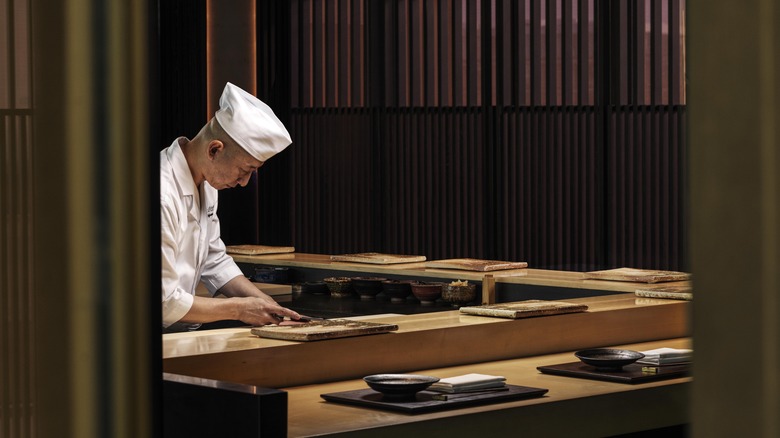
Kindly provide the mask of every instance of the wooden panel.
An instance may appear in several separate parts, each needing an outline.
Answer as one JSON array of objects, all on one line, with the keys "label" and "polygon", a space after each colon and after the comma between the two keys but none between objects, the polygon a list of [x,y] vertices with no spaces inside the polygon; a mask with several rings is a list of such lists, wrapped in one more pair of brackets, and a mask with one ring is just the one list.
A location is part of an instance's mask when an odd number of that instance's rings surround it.
[{"label": "wooden panel", "polygon": [[378,253],[357,253],[355,254],[333,255],[330,260],[344,262],[353,262],[377,264],[385,264],[408,263],[421,262],[426,260],[426,256],[388,254]]},{"label": "wooden panel", "polygon": [[610,111],[607,125],[609,142],[606,149],[605,216],[606,243],[605,265],[609,267],[628,266],[638,268],[686,271],[688,251],[685,238],[688,211],[685,201],[688,185],[686,135],[685,131],[686,109],[681,107],[669,108],[615,108]]},{"label": "wooden panel", "polygon": [[[626,295],[621,299],[614,297],[598,297],[566,300],[589,305],[588,312],[515,320],[462,315],[457,310],[418,315],[395,315],[366,317],[365,321],[398,324],[399,331],[378,336],[335,339],[311,343],[297,343],[257,338],[247,329],[228,329],[164,335],[164,370],[171,373],[273,387],[293,386],[345,379],[386,372],[404,372],[415,369],[448,366],[624,343],[687,336],[686,314],[689,302],[656,300],[654,304],[636,304],[634,295]],[[312,367],[310,359],[314,358],[325,358]],[[566,336],[550,337],[548,333],[566,333]],[[273,366],[285,362],[285,367]]]},{"label": "wooden panel", "polygon": [[[320,394],[364,388],[366,383],[359,379],[289,388],[285,388],[289,397],[289,433],[293,436],[308,436],[350,433],[356,436],[384,437],[403,436],[445,436],[512,436],[519,431],[528,436],[611,436],[688,423],[688,396],[690,389],[690,378],[633,385],[543,375],[535,367],[542,365],[551,365],[567,361],[574,357],[571,350],[562,353],[526,358],[442,368],[417,368],[416,372],[443,378],[475,372],[506,376],[508,383],[550,389],[543,398],[460,409],[448,412],[413,415],[341,406],[321,402]],[[664,346],[688,348],[691,340],[673,339],[641,344],[620,345],[620,348],[643,350]],[[653,415],[648,415],[646,409],[637,409],[638,405],[653,406]],[[609,413],[610,421],[604,421],[604,413]]]},{"label": "wooden panel", "polygon": [[495,252],[500,259],[527,261],[530,266],[548,269],[587,270],[588,263],[596,265],[603,259],[602,238],[603,181],[602,152],[598,144],[601,116],[594,109],[568,110],[538,108],[533,110],[519,109],[506,109],[502,115],[501,131],[502,137],[496,151],[494,177],[496,204],[494,221],[497,227]]},{"label": "wooden panel", "polygon": [[[623,266],[685,270],[685,189],[684,108],[617,106],[683,103],[684,0],[645,0],[635,3],[582,0],[540,0],[476,2],[424,0],[393,0],[359,10],[373,18],[365,23],[372,38],[365,59],[367,86],[381,83],[358,123],[341,123],[323,101],[293,103],[296,121],[294,154],[301,156],[291,168],[315,175],[290,193],[299,201],[290,221],[306,252],[336,253],[373,251],[424,254],[431,258],[473,257],[528,261],[534,267],[583,271]],[[296,2],[294,22],[301,43],[328,46],[331,25],[342,30],[350,2]],[[301,85],[324,97],[328,74],[334,70],[305,46],[294,59],[314,79]],[[333,158],[334,163],[358,161],[358,169],[371,169],[333,191],[337,179],[322,170],[299,167],[301,161],[316,165]],[[360,212],[338,220],[328,210],[333,205]],[[340,103],[345,95],[341,86],[334,99]],[[345,60],[334,51],[332,62]],[[611,95],[602,83],[614,85]]]},{"label": "wooden panel", "polygon": [[382,334],[399,329],[397,325],[393,324],[362,321],[355,321],[340,319],[332,319],[321,321],[312,321],[301,324],[255,327],[251,329],[251,333],[265,338],[295,341],[309,341],[328,340],[347,337]]},{"label": "wooden panel", "polygon": [[684,52],[685,42],[685,0],[641,0],[628,2],[619,0],[609,0],[612,25],[610,29],[614,36],[609,41],[611,54],[614,58],[611,62],[610,104],[618,105],[685,105],[686,71]]}]

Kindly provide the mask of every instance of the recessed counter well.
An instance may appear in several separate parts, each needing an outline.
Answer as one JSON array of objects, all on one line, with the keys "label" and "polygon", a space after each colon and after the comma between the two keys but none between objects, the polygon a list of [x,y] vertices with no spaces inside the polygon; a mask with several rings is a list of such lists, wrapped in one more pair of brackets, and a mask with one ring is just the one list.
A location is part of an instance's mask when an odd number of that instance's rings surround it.
[{"label": "recessed counter well", "polygon": [[[296,281],[315,281],[330,276],[378,275],[390,278],[405,278],[425,280],[436,279],[464,280],[482,282],[488,274],[495,280],[498,300],[509,301],[534,298],[541,299],[555,299],[609,294],[614,293],[632,293],[638,288],[648,286],[642,283],[586,279],[582,272],[537,269],[532,268],[484,272],[426,268],[425,262],[393,264],[388,265],[332,261],[328,255],[297,253],[287,253],[251,256],[243,255],[232,255],[235,261],[247,269],[257,265],[285,267],[295,271],[297,275]],[[668,286],[690,285],[689,281],[663,283]]]}]

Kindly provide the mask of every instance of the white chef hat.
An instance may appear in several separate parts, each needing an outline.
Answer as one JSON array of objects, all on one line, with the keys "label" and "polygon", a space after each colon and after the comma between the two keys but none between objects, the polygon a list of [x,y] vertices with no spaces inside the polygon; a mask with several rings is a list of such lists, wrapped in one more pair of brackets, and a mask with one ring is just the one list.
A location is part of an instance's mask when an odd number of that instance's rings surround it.
[{"label": "white chef hat", "polygon": [[292,142],[290,135],[282,123],[275,115],[271,108],[254,96],[228,81],[219,100],[220,108],[214,115],[221,126],[232,138],[238,144],[254,158],[264,162],[283,150]]}]

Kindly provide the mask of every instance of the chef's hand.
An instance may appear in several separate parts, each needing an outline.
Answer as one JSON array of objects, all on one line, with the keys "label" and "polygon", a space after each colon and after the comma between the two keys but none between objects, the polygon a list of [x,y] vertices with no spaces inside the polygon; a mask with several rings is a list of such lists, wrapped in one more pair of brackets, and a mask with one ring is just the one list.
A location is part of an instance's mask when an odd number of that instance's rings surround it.
[{"label": "chef's hand", "polygon": [[277,302],[254,286],[249,280],[242,276],[237,276],[224,285],[218,292],[228,299],[195,296],[191,308],[181,320],[183,322],[195,322],[200,323],[224,320],[239,320],[247,324],[256,326],[270,324],[277,324],[287,317],[293,320],[297,320],[301,317],[298,313],[280,306]]},{"label": "chef's hand", "polygon": [[237,305],[237,319],[245,323],[255,326],[270,324],[277,324],[287,317],[292,320],[297,320],[301,318],[301,315],[294,311],[283,307],[272,301],[270,302],[262,297],[237,297],[229,299]]}]

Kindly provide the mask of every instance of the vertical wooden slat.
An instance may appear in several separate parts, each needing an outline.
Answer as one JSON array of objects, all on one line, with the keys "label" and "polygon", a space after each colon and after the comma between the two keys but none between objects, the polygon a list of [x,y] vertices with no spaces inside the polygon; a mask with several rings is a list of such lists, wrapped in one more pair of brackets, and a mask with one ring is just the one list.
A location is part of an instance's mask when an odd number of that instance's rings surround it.
[{"label": "vertical wooden slat", "polygon": [[531,9],[530,31],[531,51],[528,57],[532,69],[531,72],[531,105],[545,105],[546,87],[546,49],[545,38],[546,30],[543,26],[544,20],[546,14],[544,8],[545,2],[532,2]]},{"label": "vertical wooden slat", "polygon": [[452,9],[452,2],[443,0],[440,4],[440,38],[441,46],[440,57],[437,62],[441,67],[441,72],[440,93],[441,99],[440,104],[444,107],[455,105],[453,89],[453,83],[454,79],[452,66],[454,61],[454,51],[452,35],[453,34]]},{"label": "vertical wooden slat", "polygon": [[483,81],[482,74],[483,74],[482,33],[482,0],[472,0],[467,3],[466,13],[467,21],[466,31],[467,47],[467,70],[464,79],[466,80],[467,100],[466,104],[472,106],[482,106]]},{"label": "vertical wooden slat", "polygon": [[467,71],[468,53],[467,55],[468,44],[467,35],[468,37],[467,5],[466,0],[453,0],[452,23],[453,57],[452,61],[453,77],[453,106],[460,107],[467,105],[468,93],[467,82],[468,80]]},{"label": "vertical wooden slat", "polygon": [[685,89],[686,79],[684,49],[686,47],[685,40],[685,19],[683,13],[685,0],[670,0],[669,29],[670,34],[669,41],[670,64],[671,68],[670,73],[670,82],[671,94],[669,103],[673,105],[685,105]]},{"label": "vertical wooden slat", "polygon": [[346,107],[350,107],[353,105],[351,83],[351,67],[354,60],[352,50],[351,39],[353,38],[352,31],[353,26],[352,19],[352,0],[340,0],[342,2],[335,4],[340,6],[333,12],[336,16],[337,22],[333,30],[336,42],[335,44],[338,50],[337,58],[333,60],[336,79],[335,106]]},{"label": "vertical wooden slat", "polygon": [[424,25],[425,21],[423,0],[410,0],[410,50],[409,54],[410,58],[410,93],[411,97],[410,106],[419,107],[425,105],[425,72],[429,67],[430,62],[426,62],[424,57],[425,51],[425,38]]},{"label": "vertical wooden slat", "polygon": [[27,438],[35,436],[33,409],[36,398],[36,383],[31,371],[34,363],[35,323],[33,280],[34,276],[32,228],[34,216],[32,201],[33,197],[32,116],[32,74],[31,21],[29,1],[0,0],[0,321],[3,328],[0,334],[0,436]]},{"label": "vertical wooden slat", "polygon": [[425,14],[425,50],[424,55],[428,62],[425,71],[425,102],[427,106],[440,106],[440,89],[442,64],[440,60],[441,47],[440,46],[440,35],[441,31],[440,26],[441,21],[439,0],[431,0],[424,2]]},{"label": "vertical wooden slat", "polygon": [[520,63],[520,67],[517,72],[520,84],[517,97],[517,105],[529,106],[533,104],[533,98],[532,85],[534,76],[533,71],[533,51],[532,44],[533,40],[532,9],[532,0],[522,0],[518,6],[517,16],[519,29],[517,47],[517,57]]},{"label": "vertical wooden slat", "polygon": [[340,15],[337,11],[340,0],[332,0],[327,2],[323,2],[322,31],[322,48],[323,56],[322,63],[324,76],[323,81],[323,95],[324,106],[328,108],[333,108],[339,105],[339,76],[340,50],[341,46],[337,44],[338,38],[337,32],[340,27]]},{"label": "vertical wooden slat", "polygon": [[657,0],[653,2],[652,17],[653,36],[652,40],[653,51],[652,55],[653,61],[652,77],[653,89],[652,103],[659,104],[665,104],[663,84],[665,73],[663,62],[664,49],[663,44],[663,36],[661,26],[664,18],[663,13],[663,0]]},{"label": "vertical wooden slat", "polygon": [[[291,79],[290,96],[290,107],[301,107],[305,106],[302,100],[302,88],[305,87],[305,77],[301,74],[305,59],[303,45],[303,36],[305,32],[305,25],[302,20],[303,13],[301,3],[301,1],[292,1],[289,3],[290,9],[290,30],[288,35],[281,35],[282,38],[288,38],[290,45],[290,55],[291,63],[290,75]],[[296,59],[296,63],[291,61]]]},{"label": "vertical wooden slat", "polygon": [[547,68],[546,72],[547,82],[546,92],[548,97],[548,105],[559,106],[561,103],[560,74],[562,70],[559,63],[561,59],[560,32],[561,25],[560,18],[561,7],[560,0],[548,0],[547,5],[547,13],[545,19],[546,25],[547,47]]}]

